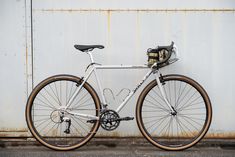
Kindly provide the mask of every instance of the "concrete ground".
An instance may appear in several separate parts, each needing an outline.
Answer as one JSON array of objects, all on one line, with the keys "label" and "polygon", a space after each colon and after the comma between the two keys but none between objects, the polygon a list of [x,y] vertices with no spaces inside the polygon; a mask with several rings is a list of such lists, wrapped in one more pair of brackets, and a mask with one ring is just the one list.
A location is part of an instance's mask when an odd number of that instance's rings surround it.
[{"label": "concrete ground", "polygon": [[145,139],[141,138],[96,138],[91,141],[86,145],[81,148],[72,151],[68,151],[64,152],[51,150],[41,145],[35,141],[30,139],[0,139],[0,157],[62,157],[73,157],[77,156],[88,157],[100,157],[98,156],[107,157],[117,157],[121,156],[128,157],[155,157],[153,156],[160,157],[170,156],[183,157],[189,156],[196,157],[228,157],[235,156],[235,139],[207,139],[202,141],[195,146],[189,149],[182,151],[167,151],[161,150],[155,147],[148,143]]}]

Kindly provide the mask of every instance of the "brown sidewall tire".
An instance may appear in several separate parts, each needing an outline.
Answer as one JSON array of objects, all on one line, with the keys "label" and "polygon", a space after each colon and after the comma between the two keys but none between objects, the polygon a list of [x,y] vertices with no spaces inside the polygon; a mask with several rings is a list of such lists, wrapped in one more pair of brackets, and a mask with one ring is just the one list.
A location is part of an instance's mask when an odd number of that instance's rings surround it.
[{"label": "brown sidewall tire", "polygon": [[207,111],[207,114],[206,121],[199,136],[192,142],[186,145],[179,147],[169,147],[161,145],[152,139],[146,131],[141,117],[141,112],[142,104],[146,96],[151,89],[157,85],[157,84],[156,80],[154,80],[147,85],[143,90],[140,95],[137,102],[136,111],[137,122],[139,129],[144,137],[152,144],[155,146],[165,150],[176,151],[183,150],[191,147],[198,143],[205,135],[207,132],[210,126],[212,118],[212,109],[210,100],[207,93],[206,92],[203,88],[202,86],[192,79],[188,77],[181,75],[165,75],[164,77],[163,75],[163,80],[178,80],[183,81],[191,85],[197,89],[202,96],[204,100]]},{"label": "brown sidewall tire", "polygon": [[[93,126],[90,133],[85,137],[84,138],[86,139],[81,140],[81,142],[72,146],[66,147],[59,147],[51,145],[44,141],[42,137],[38,134],[36,130],[32,124],[33,124],[31,116],[31,109],[35,98],[42,88],[43,88],[50,83],[55,81],[62,80],[68,80],[73,81],[79,83],[81,79],[78,77],[70,75],[55,75],[44,80],[35,87],[31,93],[28,99],[26,106],[25,117],[26,115],[26,121],[29,129],[32,135],[43,145],[54,150],[64,150],[64,151],[68,150],[72,150],[80,147],[87,143],[96,133],[99,127],[99,121],[95,122]],[[96,113],[98,117],[101,108],[100,104],[100,100],[97,94],[93,88],[87,83],[86,83],[82,86],[89,92],[93,99],[94,100],[97,111]]]}]

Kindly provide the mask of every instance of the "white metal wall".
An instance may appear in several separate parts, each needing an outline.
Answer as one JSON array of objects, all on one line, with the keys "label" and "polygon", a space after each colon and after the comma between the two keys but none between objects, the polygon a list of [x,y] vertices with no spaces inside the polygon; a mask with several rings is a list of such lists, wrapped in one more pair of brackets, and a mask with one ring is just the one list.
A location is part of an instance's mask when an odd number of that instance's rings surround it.
[{"label": "white metal wall", "polygon": [[0,3],[0,112],[0,127],[1,135],[6,136],[4,135],[11,134],[9,135],[15,134],[19,135],[22,132],[27,131],[26,126],[24,115],[24,108],[27,97],[28,86],[27,85],[27,63],[26,38],[25,15],[25,1],[14,1],[2,0]]},{"label": "white metal wall", "polygon": [[[35,85],[48,76],[60,73],[67,73],[80,76],[84,75],[84,69],[89,62],[88,56],[74,49],[73,44],[101,44],[105,45],[105,50],[96,50],[94,54],[96,62],[104,64],[145,64],[147,59],[146,54],[147,48],[159,45],[166,45],[173,41],[178,45],[180,52],[180,61],[162,70],[163,74],[174,73],[184,74],[193,78],[203,85],[211,98],[213,107],[213,120],[210,131],[212,136],[235,136],[235,130],[233,114],[235,110],[234,87],[235,74],[233,69],[235,65],[233,61],[235,57],[234,39],[235,29],[235,1],[229,0],[200,0],[196,1],[188,0],[179,1],[161,0],[101,0],[80,0],[76,1],[68,0],[55,1],[51,0],[33,0],[33,61],[31,57],[30,11],[30,0],[4,1],[0,3],[1,32],[0,39],[2,45],[0,49],[1,59],[0,67],[1,73],[0,109],[6,111],[0,114],[0,131],[8,130],[13,131],[25,129],[24,114],[27,92],[30,92],[32,83]],[[113,89],[114,93],[118,93],[123,87],[133,89],[146,71],[129,70],[123,71],[114,71],[108,70],[100,72],[102,76],[102,86]],[[122,122],[120,128],[109,134],[116,136],[136,136],[140,135],[135,122]],[[121,112],[121,116],[134,115],[136,102],[139,92],[127,105],[126,110]],[[117,106],[110,96],[110,109]],[[100,129],[100,135],[107,133]],[[93,80],[89,81],[96,88]]]}]

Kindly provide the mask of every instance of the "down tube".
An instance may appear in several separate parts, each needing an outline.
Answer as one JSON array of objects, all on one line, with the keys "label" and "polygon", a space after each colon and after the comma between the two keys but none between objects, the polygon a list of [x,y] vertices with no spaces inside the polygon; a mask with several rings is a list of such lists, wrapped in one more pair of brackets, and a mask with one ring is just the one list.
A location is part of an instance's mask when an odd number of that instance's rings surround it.
[{"label": "down tube", "polygon": [[116,111],[118,114],[127,103],[130,99],[135,93],[142,85],[148,78],[152,73],[152,70],[150,70],[144,77],[140,83],[139,83],[135,89],[133,89],[125,99],[116,110]]}]

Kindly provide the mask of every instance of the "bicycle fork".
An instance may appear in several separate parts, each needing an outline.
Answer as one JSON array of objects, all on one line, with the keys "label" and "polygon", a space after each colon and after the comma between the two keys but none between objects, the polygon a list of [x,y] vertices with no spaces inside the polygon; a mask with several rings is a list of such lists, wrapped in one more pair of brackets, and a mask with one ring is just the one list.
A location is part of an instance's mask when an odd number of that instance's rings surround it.
[{"label": "bicycle fork", "polygon": [[160,70],[158,70],[154,71],[154,73],[156,78],[157,84],[160,90],[161,95],[166,103],[170,110],[172,115],[176,115],[177,112],[176,111],[172,105],[171,105],[167,99],[165,91],[163,88],[164,82],[162,82],[162,77],[159,71]]}]

